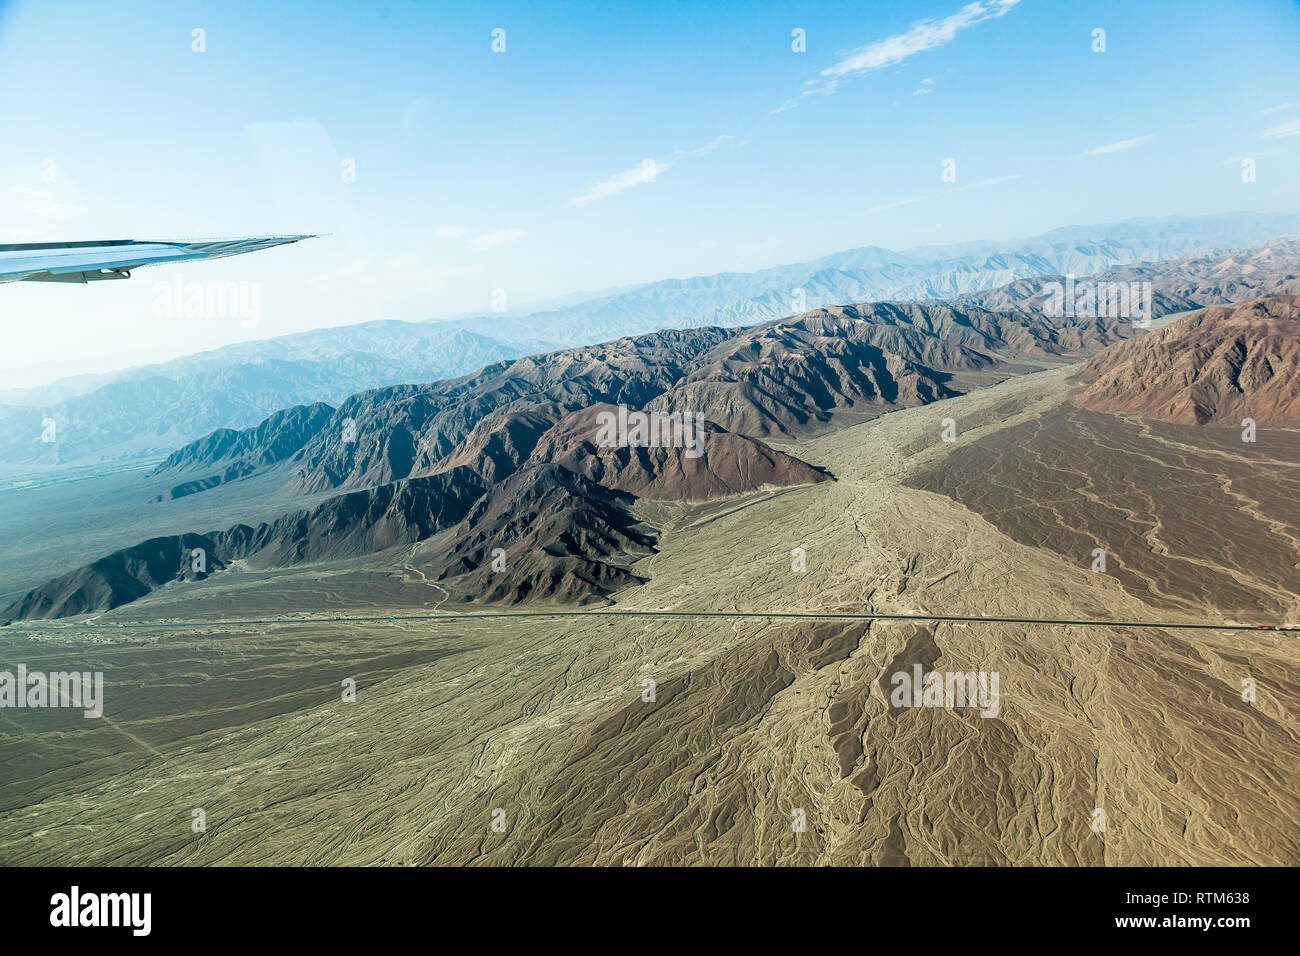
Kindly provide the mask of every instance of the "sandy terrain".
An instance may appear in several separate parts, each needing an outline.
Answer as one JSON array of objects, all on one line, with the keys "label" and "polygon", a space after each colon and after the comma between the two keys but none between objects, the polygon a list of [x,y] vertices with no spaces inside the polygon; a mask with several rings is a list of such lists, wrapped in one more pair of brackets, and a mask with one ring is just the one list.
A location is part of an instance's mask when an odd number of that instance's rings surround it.
[{"label": "sandy terrain", "polygon": [[[280,572],[229,572],[188,588],[165,588],[96,622],[176,622],[151,630],[16,624],[0,632],[0,662],[106,671],[106,716],[98,722],[56,711],[3,712],[0,862],[89,864],[766,863],[899,864],[1300,864],[1300,653],[1293,632],[1129,629],[1094,626],[813,622],[675,618],[213,623],[214,618],[383,614],[442,605],[449,595],[422,577],[420,555],[436,538],[409,553]],[[1136,519],[1111,573],[1097,574],[1046,512],[1029,514],[1014,535],[1002,517],[1018,480],[1047,481],[1046,422],[1087,423],[1063,407],[1070,368],[1059,368],[808,439],[770,443],[832,472],[839,480],[689,508],[655,504],[660,550],[636,566],[649,583],[617,594],[620,609],[837,610],[1203,622],[1294,609],[1293,514],[1263,510],[1261,490],[1233,486],[1194,504],[1206,527],[1239,528],[1242,547],[1272,547],[1281,564],[1228,548],[1193,553],[1195,536]],[[912,666],[1000,674],[1000,711],[890,708],[889,675]],[[1221,460],[1203,446],[1182,450],[1115,423],[1080,430],[1069,439],[1086,456],[1093,441],[1193,473]],[[1020,469],[990,473],[989,487],[1010,486],[1001,503],[975,495],[973,475],[1013,456],[980,451],[1026,434],[1035,451]],[[1075,522],[1119,535],[1114,509],[1137,506],[1068,488]],[[1271,448],[1278,475],[1294,475],[1295,443]],[[1157,560],[1132,550],[1152,529],[1169,553]],[[1209,603],[1238,591],[1256,601],[1228,612]],[[943,472],[967,478],[938,493],[925,483]],[[357,701],[339,700],[342,677],[357,678]],[[939,441],[944,418],[957,422],[957,442]],[[192,809],[205,809],[207,832],[191,831]],[[1241,680],[1257,680],[1257,700],[1242,701]],[[806,571],[791,570],[794,548],[806,549]]]}]

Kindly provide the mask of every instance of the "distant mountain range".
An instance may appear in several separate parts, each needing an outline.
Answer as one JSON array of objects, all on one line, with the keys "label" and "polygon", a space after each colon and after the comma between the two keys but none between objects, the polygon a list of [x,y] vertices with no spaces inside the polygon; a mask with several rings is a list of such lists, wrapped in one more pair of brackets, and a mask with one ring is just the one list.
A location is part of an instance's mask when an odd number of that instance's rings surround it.
[{"label": "distant mountain range", "polygon": [[[922,301],[980,293],[1033,277],[1070,273],[1081,276],[1105,269],[1254,244],[1287,233],[1300,233],[1300,216],[1288,214],[1234,214],[1210,217],[1141,219],[1090,227],[1070,227],[1018,242],[976,242],[895,252],[875,246],[846,251],[808,262],[745,273],[731,273],[650,283],[525,316],[487,315],[442,322],[369,322],[236,345],[106,376],[78,376],[35,389],[0,391],[0,468],[15,470],[163,454],[217,428],[247,428],[281,407],[337,402],[362,389],[451,378],[503,359],[664,329],[747,325],[830,305],[871,301]],[[54,442],[42,424],[48,418],[55,422]]]},{"label": "distant mountain range", "polygon": [[[1151,289],[1153,314],[1158,316],[1268,296],[1300,294],[1300,238],[1274,240],[1259,246],[1207,255],[1195,255],[1166,261],[1114,267],[1087,276],[1088,285],[1148,283]],[[1040,312],[1051,298],[1048,286],[1061,287],[1067,278],[1062,275],[1045,275],[1016,281],[992,290],[958,296],[952,300],[953,305],[994,309],[1019,308]]]},{"label": "distant mountain range", "polygon": [[[473,375],[432,384],[391,386],[355,394],[335,409],[319,404],[282,410],[246,432],[218,431],[173,452],[154,473],[175,480],[171,497],[192,495],[260,473],[276,473],[291,496],[334,493],[307,509],[262,524],[152,538],[75,569],[20,596],[0,617],[59,617],[113,608],[162,586],[224,571],[238,561],[246,568],[271,568],[364,555],[437,537],[437,545],[420,554],[420,574],[466,599],[513,603],[537,598],[586,603],[643,580],[632,565],[655,550],[659,534],[632,510],[638,499],[683,503],[825,481],[833,476],[760,440],[762,436],[799,434],[844,412],[872,416],[961,394],[963,378],[1015,373],[1045,362],[1089,353],[1131,335],[1129,324],[1108,318],[1054,318],[1030,312],[884,303],[822,309],[740,330],[716,327],[658,332],[494,364]],[[601,418],[621,406],[662,416],[703,416],[700,444],[623,440],[601,443]],[[206,555],[205,568],[195,573],[183,558],[198,548]],[[508,567],[492,568],[497,554],[513,556]]]},{"label": "distant mountain range", "polygon": [[812,261],[746,273],[729,273],[657,282],[560,309],[537,313],[518,319],[498,317],[491,334],[509,340],[526,332],[565,346],[666,328],[747,325],[820,307],[874,301],[917,301],[941,299],[994,288],[1030,276],[1061,274],[1087,275],[1112,266],[1158,261],[1200,252],[1249,246],[1287,234],[1300,234],[1300,214],[1242,214],[1213,216],[1145,218],[1104,225],[1064,227],[1030,239],[1005,242],[976,242],[917,248],[899,252],[879,247],[865,247],[832,254]]},{"label": "distant mountain range", "polygon": [[[165,587],[236,567],[266,569],[375,554],[397,547],[455,601],[520,602],[537,598],[580,603],[603,600],[622,587],[644,582],[637,560],[656,551],[659,532],[636,507],[638,500],[684,503],[831,480],[829,473],[761,440],[771,436],[798,436],[850,414],[856,420],[931,402],[1046,364],[1092,355],[1077,400],[1089,408],[1194,423],[1238,423],[1243,414],[1265,423],[1296,424],[1300,408],[1300,297],[1287,294],[1300,270],[1300,240],[1284,240],[1256,248],[1112,269],[1116,282],[1139,276],[1156,290],[1156,317],[1210,299],[1246,299],[1243,305],[1206,308],[1157,331],[1138,335],[1124,317],[1052,313],[1042,308],[1042,279],[1018,280],[981,294],[997,311],[970,304],[885,302],[826,307],[740,329],[717,326],[660,331],[492,363],[461,378],[360,390],[335,406],[320,402],[284,408],[245,430],[220,428],[172,452],[150,478],[174,482],[164,497],[188,497],[259,475],[310,506],[260,524],[152,538],[65,573],[22,595],[0,616],[19,619],[65,616],[110,609]],[[689,454],[687,444],[601,443],[599,421],[619,406],[667,416],[689,412],[706,420],[699,455]],[[198,548],[208,557],[205,569],[194,572],[183,558]],[[506,569],[492,567],[498,554],[514,556]]]},{"label": "distant mountain range", "polygon": [[[0,408],[0,466],[31,467],[159,455],[215,429],[246,426],[267,416],[268,410],[321,401],[337,403],[353,393],[382,384],[431,381],[453,377],[494,362],[523,355],[527,350],[463,329],[447,329],[435,324],[382,321],[318,330],[273,339],[235,345],[121,373],[85,393],[51,403]],[[54,442],[42,441],[42,421],[47,418],[55,420]]]}]

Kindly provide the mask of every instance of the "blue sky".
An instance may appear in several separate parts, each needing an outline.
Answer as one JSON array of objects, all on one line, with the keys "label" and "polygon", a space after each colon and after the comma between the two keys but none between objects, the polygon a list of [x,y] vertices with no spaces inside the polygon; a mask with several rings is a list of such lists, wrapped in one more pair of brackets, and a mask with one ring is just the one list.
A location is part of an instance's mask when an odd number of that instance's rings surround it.
[{"label": "blue sky", "polygon": [[[418,319],[487,310],[498,288],[512,313],[554,296],[676,276],[761,268],[863,245],[912,245],[1032,235],[1057,226],[1151,215],[1300,210],[1300,5],[1289,1],[1084,3],[1037,0],[803,3],[613,3],[427,4],[134,2],[128,6],[12,1],[0,5],[0,234],[8,241],[102,238],[160,238],[327,232],[328,238],[221,262],[140,271],[131,281],[78,287],[25,284],[0,287],[6,337],[0,386],[29,385],[71,372],[138,364],[250,338],[380,318]],[[187,280],[259,283],[260,323],[156,317],[154,286],[182,272]],[[1256,160],[1256,182],[1242,183],[1240,157]],[[941,180],[944,159],[955,159],[956,182]],[[1092,52],[1094,29],[1105,29],[1105,53]],[[806,52],[792,50],[792,30],[805,31]],[[495,28],[505,29],[505,52],[492,52]],[[356,182],[343,182],[343,161],[355,160]],[[203,29],[206,52],[194,52],[193,30]]]}]

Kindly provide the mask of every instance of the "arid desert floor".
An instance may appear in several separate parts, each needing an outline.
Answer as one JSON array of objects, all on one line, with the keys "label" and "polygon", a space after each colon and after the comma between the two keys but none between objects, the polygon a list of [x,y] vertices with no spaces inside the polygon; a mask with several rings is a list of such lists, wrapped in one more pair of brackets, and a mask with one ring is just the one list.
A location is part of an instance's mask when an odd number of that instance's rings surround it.
[{"label": "arid desert floor", "polygon": [[[644,616],[473,617],[464,603],[439,618],[449,594],[420,573],[424,542],[394,554],[274,572],[234,571],[72,623],[15,623],[0,631],[3,659],[105,672],[105,717],[94,721],[65,710],[6,710],[0,718],[0,861],[12,864],[1121,864],[1300,864],[1300,649],[1294,632],[1087,625],[657,617],[659,611],[832,612],[1257,625],[1298,619],[1300,433],[1265,428],[1250,446],[1219,430],[1137,422],[1072,406],[1066,366],[795,442],[769,441],[834,474],[835,481],[692,506],[641,503],[664,530],[657,553],[641,562],[649,584],[620,591],[612,608]],[[1001,681],[996,717],[971,708],[893,708],[890,676],[918,664],[928,670],[996,673]],[[1107,551],[1107,572],[1092,571],[1094,547]],[[945,418],[956,424],[956,441],[940,441]],[[1243,679],[1255,681],[1255,701],[1243,701]],[[342,700],[346,679],[356,680],[355,701]]]}]

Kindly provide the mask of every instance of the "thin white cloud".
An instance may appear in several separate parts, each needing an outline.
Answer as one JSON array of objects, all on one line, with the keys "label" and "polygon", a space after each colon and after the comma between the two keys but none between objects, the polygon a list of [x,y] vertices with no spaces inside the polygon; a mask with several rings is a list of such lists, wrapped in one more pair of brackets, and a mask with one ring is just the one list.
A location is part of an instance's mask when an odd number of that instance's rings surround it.
[{"label": "thin white cloud", "polygon": [[804,85],[808,88],[803,91],[801,95],[805,96],[814,95],[828,95],[834,92],[840,81],[836,78],[823,81],[812,80],[806,81]]},{"label": "thin white cloud", "polygon": [[949,190],[950,193],[962,192],[967,190],[985,187],[1022,178],[1022,174],[1010,174],[991,178],[960,186],[955,187]]},{"label": "thin white cloud", "polygon": [[466,234],[466,230],[462,227],[456,226],[440,226],[435,229],[435,237],[442,239],[453,239],[462,237]]},{"label": "thin white cloud", "polygon": [[[1013,9],[1020,0],[975,0],[953,14],[939,19],[927,18],[915,22],[907,30],[844,53],[839,61],[819,72],[822,80],[812,81],[802,95],[828,94],[833,92],[842,78],[864,74],[899,64],[910,56],[946,45],[955,39],[959,32],[984,21],[1001,17]],[[793,108],[786,105],[776,111]]]},{"label": "thin white cloud", "polygon": [[1283,124],[1265,129],[1262,133],[1262,135],[1274,138],[1280,138],[1300,135],[1300,119],[1296,119]]},{"label": "thin white cloud", "polygon": [[868,213],[874,213],[904,206],[928,200],[933,197],[929,195],[921,195],[878,205],[867,210]]},{"label": "thin white cloud", "polygon": [[1104,145],[1085,151],[1084,155],[1101,155],[1133,148],[1144,145],[1152,139],[1153,135],[1145,135]]},{"label": "thin white cloud", "polygon": [[1257,111],[1261,115],[1287,110],[1295,107],[1299,104],[1288,102]]},{"label": "thin white cloud", "polygon": [[515,227],[479,235],[471,241],[476,249],[491,249],[509,243],[519,241],[527,235],[527,230]]},{"label": "thin white cloud", "polygon": [[707,154],[713,152],[725,143],[736,138],[728,134],[721,134],[703,146],[694,150],[695,154]]},{"label": "thin white cloud", "polygon": [[1023,174],[1009,174],[979,181],[951,188],[942,193],[916,196],[878,205],[867,210],[868,213],[874,213],[909,205],[968,190],[986,187],[1023,178]]},{"label": "thin white cloud", "polygon": [[570,202],[580,205],[604,199],[637,185],[655,181],[660,173],[670,168],[682,159],[694,155],[706,155],[714,152],[727,143],[735,141],[737,146],[743,146],[749,143],[748,139],[737,141],[735,136],[728,134],[720,134],[701,147],[687,150],[678,149],[671,153],[668,159],[661,161],[648,158],[637,165],[592,184],[581,194],[570,198]]},{"label": "thin white cloud", "polygon": [[606,178],[591,185],[582,193],[571,198],[571,202],[579,205],[601,200],[641,184],[655,181],[656,177],[673,165],[671,161],[660,162],[653,159],[646,159],[642,163]]},{"label": "thin white cloud", "polygon": [[924,87],[914,90],[912,95],[915,96],[927,95],[933,92],[933,88]]}]

